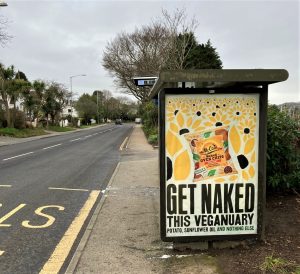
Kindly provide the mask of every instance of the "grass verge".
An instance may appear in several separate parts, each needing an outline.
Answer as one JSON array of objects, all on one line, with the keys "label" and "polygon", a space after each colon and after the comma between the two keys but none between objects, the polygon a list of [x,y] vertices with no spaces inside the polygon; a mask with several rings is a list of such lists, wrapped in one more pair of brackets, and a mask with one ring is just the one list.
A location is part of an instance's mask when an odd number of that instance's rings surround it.
[{"label": "grass verge", "polygon": [[266,257],[265,260],[261,266],[260,269],[267,273],[284,274],[300,274],[300,266],[293,262],[291,262],[279,257],[277,258],[272,255]]},{"label": "grass verge", "polygon": [[48,129],[49,131],[62,132],[66,132],[75,130],[75,128],[71,127],[67,127],[53,126],[49,126]]},{"label": "grass verge", "polygon": [[24,138],[29,137],[42,135],[46,135],[48,133],[44,131],[45,130],[40,128],[32,129],[24,129],[6,128],[0,128],[0,136],[6,136],[18,138]]},{"label": "grass verge", "polygon": [[94,127],[99,125],[97,124],[94,124],[90,125],[81,125],[80,127],[81,129]]}]

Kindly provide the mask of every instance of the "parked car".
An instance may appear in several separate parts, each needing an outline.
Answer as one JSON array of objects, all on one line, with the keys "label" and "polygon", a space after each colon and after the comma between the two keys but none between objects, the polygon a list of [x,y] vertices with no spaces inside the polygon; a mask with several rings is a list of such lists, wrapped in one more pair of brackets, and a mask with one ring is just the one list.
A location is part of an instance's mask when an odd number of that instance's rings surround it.
[{"label": "parked car", "polygon": [[116,119],[115,122],[116,125],[121,125],[122,124],[122,120],[120,119]]},{"label": "parked car", "polygon": [[135,118],[135,123],[137,124],[141,124],[142,120],[141,118]]}]

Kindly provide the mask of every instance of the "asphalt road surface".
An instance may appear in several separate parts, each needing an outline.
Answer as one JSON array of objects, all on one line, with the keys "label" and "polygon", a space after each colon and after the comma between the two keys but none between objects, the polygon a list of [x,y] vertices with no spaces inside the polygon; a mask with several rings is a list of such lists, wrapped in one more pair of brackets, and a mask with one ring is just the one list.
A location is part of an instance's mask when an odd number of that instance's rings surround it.
[{"label": "asphalt road surface", "polygon": [[45,273],[59,269],[61,273],[65,270],[96,205],[104,194],[110,178],[120,158],[120,146],[131,131],[132,125],[109,125],[72,133],[8,146],[0,147],[0,273]]}]

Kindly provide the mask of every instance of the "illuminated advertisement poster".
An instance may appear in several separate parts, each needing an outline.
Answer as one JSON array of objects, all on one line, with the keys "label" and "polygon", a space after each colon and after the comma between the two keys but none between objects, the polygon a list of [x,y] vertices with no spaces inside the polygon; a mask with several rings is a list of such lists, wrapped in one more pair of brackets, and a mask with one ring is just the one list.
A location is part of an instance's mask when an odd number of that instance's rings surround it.
[{"label": "illuminated advertisement poster", "polygon": [[258,176],[259,121],[259,94],[253,93],[245,94],[188,94],[184,95],[170,94],[165,94],[164,106],[165,112],[164,132],[165,146],[164,150],[165,161],[164,165],[165,173],[165,237],[244,235],[257,234]]}]

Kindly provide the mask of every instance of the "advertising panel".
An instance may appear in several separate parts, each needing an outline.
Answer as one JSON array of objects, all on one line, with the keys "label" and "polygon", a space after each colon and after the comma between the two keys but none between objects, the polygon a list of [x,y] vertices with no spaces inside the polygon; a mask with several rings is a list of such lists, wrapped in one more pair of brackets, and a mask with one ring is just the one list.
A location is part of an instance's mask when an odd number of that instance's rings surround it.
[{"label": "advertising panel", "polygon": [[253,235],[258,234],[258,177],[259,129],[259,109],[260,95],[256,93],[231,93],[213,94],[165,94],[164,101],[164,119],[163,135],[164,144],[163,151],[164,185],[163,198],[164,206],[162,215],[164,219],[162,235],[167,238],[202,236]]}]

